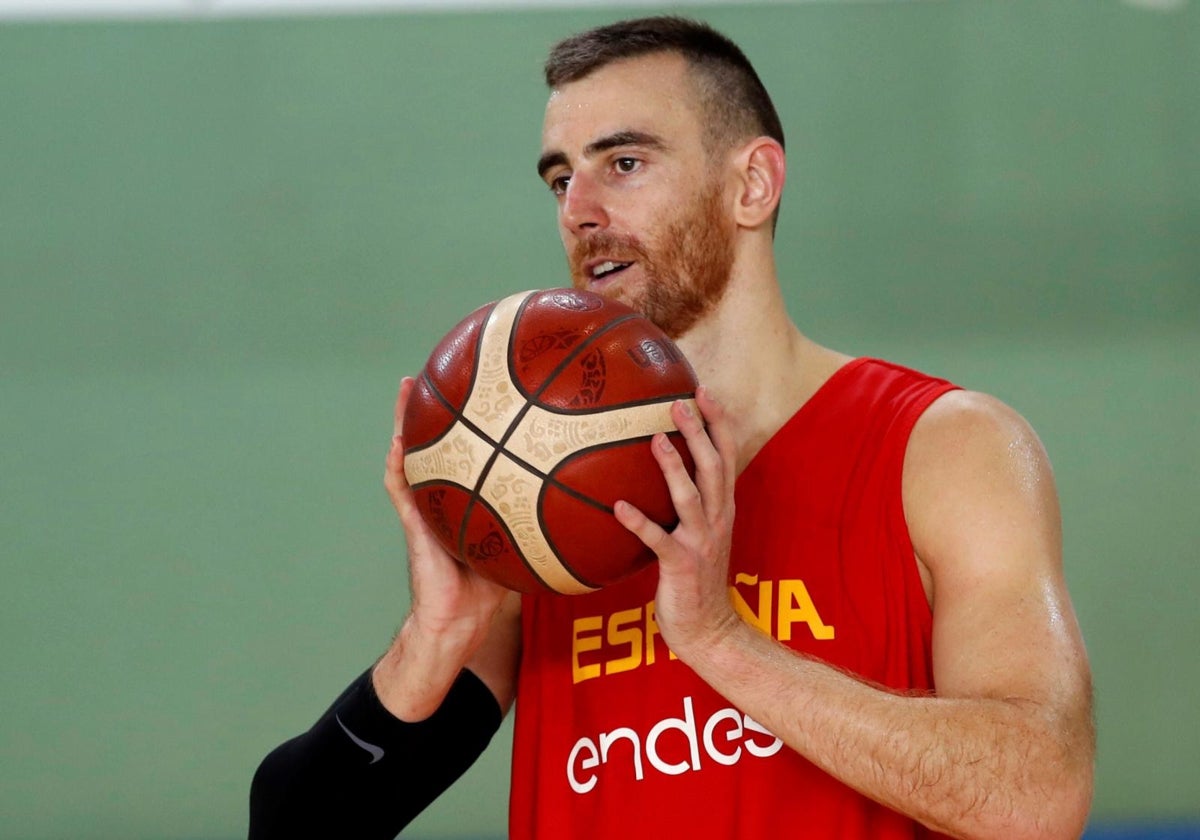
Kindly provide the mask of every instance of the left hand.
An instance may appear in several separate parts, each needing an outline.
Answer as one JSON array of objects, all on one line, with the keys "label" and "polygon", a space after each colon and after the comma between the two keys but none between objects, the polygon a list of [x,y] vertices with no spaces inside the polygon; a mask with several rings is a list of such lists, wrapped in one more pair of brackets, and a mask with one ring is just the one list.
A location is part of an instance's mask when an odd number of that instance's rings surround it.
[{"label": "left hand", "polygon": [[698,417],[687,403],[678,400],[672,407],[672,417],[686,441],[697,469],[694,482],[689,476],[681,458],[665,434],[655,435],[650,445],[666,480],[680,523],[669,533],[628,502],[620,501],[613,507],[617,520],[657,555],[660,566],[655,608],[656,621],[665,642],[676,655],[686,662],[691,654],[712,645],[741,623],[730,601],[728,574],[733,522],[737,448],[729,424],[719,403],[701,386],[696,393],[696,402],[704,418]]}]

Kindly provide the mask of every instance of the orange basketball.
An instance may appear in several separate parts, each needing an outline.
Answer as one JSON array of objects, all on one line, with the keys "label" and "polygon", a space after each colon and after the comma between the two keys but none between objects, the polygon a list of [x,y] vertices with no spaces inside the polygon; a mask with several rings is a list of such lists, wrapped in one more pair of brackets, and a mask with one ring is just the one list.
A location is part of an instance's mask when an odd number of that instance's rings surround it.
[{"label": "orange basketball", "polygon": [[649,320],[622,304],[588,292],[556,289],[519,293],[479,308],[456,326],[439,342],[418,378],[404,414],[405,472],[422,514],[447,550],[484,576],[519,592],[554,591],[571,595],[591,591],[619,581],[653,560],[653,554],[612,516],[613,503],[624,498],[668,530],[676,523],[674,506],[648,441],[656,432],[667,432],[691,473],[695,469],[685,443],[669,415],[673,401],[693,398],[697,383],[694,371],[672,341]]}]

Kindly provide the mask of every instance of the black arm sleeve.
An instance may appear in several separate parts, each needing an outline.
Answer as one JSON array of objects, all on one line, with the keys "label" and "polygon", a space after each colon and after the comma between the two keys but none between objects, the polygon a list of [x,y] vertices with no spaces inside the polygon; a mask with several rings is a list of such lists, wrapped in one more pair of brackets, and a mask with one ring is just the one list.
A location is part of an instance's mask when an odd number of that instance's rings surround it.
[{"label": "black arm sleeve", "polygon": [[375,695],[369,668],[344,691],[311,729],[275,748],[259,765],[250,789],[250,840],[273,840],[286,837],[328,837],[390,840],[464,772],[482,752],[501,723],[500,706],[490,691],[471,671],[463,669],[439,709],[425,721],[409,724],[393,716]]}]

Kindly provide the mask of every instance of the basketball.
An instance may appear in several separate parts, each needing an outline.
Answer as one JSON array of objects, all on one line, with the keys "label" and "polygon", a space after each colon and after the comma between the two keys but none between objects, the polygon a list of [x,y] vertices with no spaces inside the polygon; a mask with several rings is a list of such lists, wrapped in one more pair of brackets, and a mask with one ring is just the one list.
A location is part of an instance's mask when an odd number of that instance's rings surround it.
[{"label": "basketball", "polygon": [[405,474],[425,521],[450,553],[488,579],[519,592],[585,593],[615,583],[647,565],[655,556],[613,517],[614,502],[625,499],[667,530],[678,522],[666,482],[649,446],[652,435],[665,431],[694,477],[692,458],[669,413],[675,399],[693,399],[697,383],[693,369],[673,342],[648,319],[623,304],[585,291],[553,289],[520,293],[483,306],[466,317],[438,343],[418,378],[403,414]]}]

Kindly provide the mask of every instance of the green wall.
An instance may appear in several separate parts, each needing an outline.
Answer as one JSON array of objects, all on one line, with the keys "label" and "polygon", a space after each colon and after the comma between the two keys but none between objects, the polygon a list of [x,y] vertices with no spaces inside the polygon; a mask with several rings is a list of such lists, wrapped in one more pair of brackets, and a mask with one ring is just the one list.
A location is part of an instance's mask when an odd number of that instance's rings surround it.
[{"label": "green wall", "polygon": [[[0,837],[229,838],[244,835],[248,781],[261,755],[310,723],[344,684],[383,649],[407,607],[403,543],[380,484],[394,389],[462,313],[510,291],[565,282],[550,199],[533,174],[544,95],[538,65],[552,40],[615,14],[595,11],[187,22],[0,25],[0,664]],[[999,395],[1031,418],[1052,453],[1063,500],[1068,573],[1095,669],[1101,742],[1095,819],[1200,818],[1200,619],[1197,614],[1200,472],[1200,8],[1154,13],[1110,0],[1004,2],[780,5],[699,10],[743,44],[774,93],[788,132],[791,170],[780,233],[780,268],[793,314],[812,337],[851,352],[885,356]],[[411,829],[412,836],[503,836],[508,728],[474,770]]]}]

